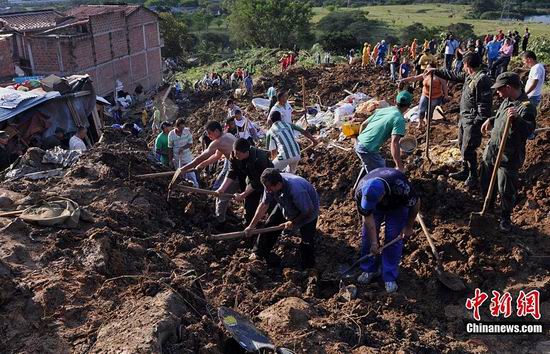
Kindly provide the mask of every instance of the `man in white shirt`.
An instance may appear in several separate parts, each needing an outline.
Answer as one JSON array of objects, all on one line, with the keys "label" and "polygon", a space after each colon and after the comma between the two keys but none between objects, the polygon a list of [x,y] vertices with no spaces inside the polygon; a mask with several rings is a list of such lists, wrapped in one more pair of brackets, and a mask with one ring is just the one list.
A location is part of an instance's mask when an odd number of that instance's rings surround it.
[{"label": "man in white shirt", "polygon": [[525,91],[531,103],[536,107],[540,104],[545,77],[545,69],[543,64],[537,62],[536,54],[532,51],[526,51],[522,53],[522,61],[525,67],[529,68],[530,70],[527,82],[525,87]]},{"label": "man in white shirt", "polygon": [[280,112],[281,116],[281,121],[288,124],[292,124],[292,119],[293,109],[289,103],[287,102],[288,98],[286,92],[280,92],[277,96],[278,101],[271,109],[269,115],[269,121],[273,112],[276,111]]},{"label": "man in white shirt", "polygon": [[[168,139],[169,159],[173,164],[175,169],[178,169],[189,163],[193,160],[193,156],[190,150],[193,142],[192,134],[190,130],[184,126],[185,122],[183,118],[178,118],[175,123],[176,128],[168,133]],[[186,172],[186,178],[190,180],[195,187],[199,187],[195,172]]]},{"label": "man in white shirt", "polygon": [[86,151],[87,149],[86,145],[83,139],[85,139],[85,138],[87,134],[87,129],[84,127],[78,127],[76,133],[71,138],[69,142],[69,149],[71,150],[75,150]]},{"label": "man in white shirt", "polygon": [[450,34],[448,38],[445,43],[445,66],[447,70],[451,70],[452,63],[455,57],[457,49],[459,48],[460,43],[459,41],[455,39],[453,34]]}]

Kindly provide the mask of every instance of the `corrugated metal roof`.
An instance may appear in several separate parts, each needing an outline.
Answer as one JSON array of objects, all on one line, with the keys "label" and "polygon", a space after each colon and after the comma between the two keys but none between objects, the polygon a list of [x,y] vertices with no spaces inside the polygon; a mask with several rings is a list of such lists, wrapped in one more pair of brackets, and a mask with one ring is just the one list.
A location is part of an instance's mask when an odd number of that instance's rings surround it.
[{"label": "corrugated metal roof", "polygon": [[64,15],[54,10],[41,10],[39,11],[34,11],[4,14],[0,14],[0,20],[8,30],[13,30],[22,32],[46,29],[52,28],[56,26],[58,20],[63,18]]},{"label": "corrugated metal roof", "polygon": [[28,93],[6,88],[0,88],[0,97],[6,97],[6,99],[14,100],[14,104],[17,103],[14,108],[0,108],[0,122],[7,120],[14,117],[18,114],[23,112],[42,103],[61,96],[59,92],[56,91],[48,92],[42,95],[38,95],[31,92]]}]

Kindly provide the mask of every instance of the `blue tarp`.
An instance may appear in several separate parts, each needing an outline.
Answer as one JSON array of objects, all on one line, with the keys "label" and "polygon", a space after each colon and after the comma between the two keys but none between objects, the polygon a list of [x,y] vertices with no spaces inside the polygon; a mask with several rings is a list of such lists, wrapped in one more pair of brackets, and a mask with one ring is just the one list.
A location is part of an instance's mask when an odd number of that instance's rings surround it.
[{"label": "blue tarp", "polygon": [[[0,108],[0,122],[2,122],[12,118],[19,114],[24,112],[31,108],[41,104],[50,100],[61,96],[59,92],[55,91],[51,91],[53,92],[48,92],[42,95],[38,95],[37,97],[27,98],[18,103],[16,107],[11,109],[5,108]],[[19,94],[26,94],[20,91],[9,89],[4,88],[0,88],[0,98],[4,95]]]}]

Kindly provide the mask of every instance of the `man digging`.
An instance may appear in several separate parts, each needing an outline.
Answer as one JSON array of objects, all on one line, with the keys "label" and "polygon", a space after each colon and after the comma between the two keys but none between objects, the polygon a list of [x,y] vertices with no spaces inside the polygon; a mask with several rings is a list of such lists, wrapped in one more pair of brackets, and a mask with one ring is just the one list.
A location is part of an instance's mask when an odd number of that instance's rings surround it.
[{"label": "man digging", "polygon": [[403,173],[393,168],[378,168],[369,173],[361,179],[354,193],[358,211],[362,219],[362,236],[361,257],[371,253],[377,256],[370,257],[360,265],[363,272],[357,279],[359,283],[367,284],[381,275],[388,293],[395,292],[398,287],[396,283],[403,245],[403,239],[389,246],[380,253],[379,234],[382,222],[385,222],[385,244],[402,235],[404,239],[412,234],[414,222],[420,206],[420,202],[411,184]]},{"label": "man digging", "polygon": [[[217,191],[219,193],[234,193],[234,200],[239,202],[244,201],[245,214],[244,216],[245,220],[244,225],[248,226],[253,217],[264,192],[264,188],[260,180],[261,175],[265,169],[274,167],[269,157],[269,152],[252,147],[247,139],[241,138],[234,143],[233,152],[230,159],[230,165],[229,170],[221,186]],[[219,214],[225,214],[229,201],[219,199]],[[236,193],[240,189],[244,191],[241,193]]]},{"label": "man digging", "polygon": [[[314,239],[319,211],[319,197],[313,185],[303,178],[289,173],[281,173],[273,168],[266,168],[260,177],[265,189],[262,199],[250,224],[244,231],[248,232],[253,230],[265,215],[270,207],[274,207],[266,222],[266,227],[284,224],[285,230],[289,232],[299,231],[301,237],[300,250],[302,269],[311,268],[315,266]],[[258,257],[265,259],[269,266],[279,266],[280,258],[271,251],[282,231],[280,231],[258,235],[251,259]]]},{"label": "man digging", "polygon": [[[180,174],[184,174],[195,168],[199,170],[204,168],[220,160],[225,156],[227,160],[231,158],[231,154],[233,150],[233,146],[237,138],[233,135],[229,133],[223,133],[223,129],[220,123],[216,121],[211,121],[206,124],[205,128],[208,138],[212,141],[209,145],[207,149],[189,163],[179,168],[174,176],[172,180],[171,185],[175,182]],[[218,198],[216,200],[216,216],[217,228],[221,228],[225,222],[227,206],[224,207],[225,200]],[[227,169],[224,168],[218,178],[224,179],[227,173]]]}]

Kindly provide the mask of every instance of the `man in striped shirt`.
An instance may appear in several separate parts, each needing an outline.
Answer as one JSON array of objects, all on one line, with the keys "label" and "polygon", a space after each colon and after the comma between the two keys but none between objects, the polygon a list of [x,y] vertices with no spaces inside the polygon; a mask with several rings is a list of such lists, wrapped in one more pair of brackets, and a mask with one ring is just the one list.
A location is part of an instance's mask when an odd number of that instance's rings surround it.
[{"label": "man in striped shirt", "polygon": [[286,172],[295,173],[301,157],[299,144],[297,142],[294,135],[294,131],[297,131],[303,134],[315,145],[319,142],[307,131],[291,123],[283,122],[281,113],[277,111],[273,111],[271,115],[272,126],[267,133],[266,138],[266,145],[272,156],[273,160],[273,164],[275,168],[282,172]]}]

